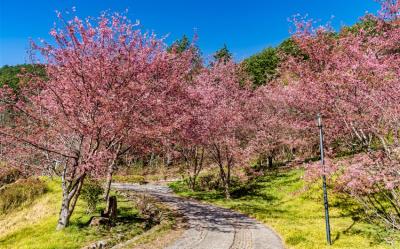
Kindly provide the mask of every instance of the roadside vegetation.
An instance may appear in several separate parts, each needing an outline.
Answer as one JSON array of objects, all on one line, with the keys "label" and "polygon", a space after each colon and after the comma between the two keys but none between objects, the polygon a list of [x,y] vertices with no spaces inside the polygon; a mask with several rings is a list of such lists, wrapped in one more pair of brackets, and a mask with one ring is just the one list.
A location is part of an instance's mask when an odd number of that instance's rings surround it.
[{"label": "roadside vegetation", "polygon": [[4,186],[0,188],[0,214],[6,214],[11,211],[16,209],[22,205],[28,205],[34,201],[37,198],[42,195],[46,192],[46,184],[38,179],[30,178],[28,179],[20,179],[13,183]]},{"label": "roadside vegetation", "polygon": [[[38,196],[18,207],[14,207],[12,211],[0,215],[0,248],[5,249],[13,249],[17,248],[22,249],[38,249],[51,248],[64,249],[80,248],[101,241],[105,243],[107,248],[131,239],[143,233],[154,226],[157,223],[148,223],[148,219],[144,218],[139,212],[134,202],[130,201],[122,195],[117,194],[118,202],[118,214],[114,226],[101,225],[89,226],[92,217],[100,217],[100,211],[105,208],[105,203],[101,200],[93,211],[93,206],[88,206],[87,202],[83,199],[78,201],[74,215],[71,219],[71,223],[69,227],[62,231],[56,231],[54,228],[57,223],[61,194],[60,181],[55,179],[45,178],[38,180],[33,180],[42,182],[46,187],[46,191],[43,195]],[[31,185],[25,185],[22,181],[17,183],[27,188],[31,188]],[[163,229],[167,231],[172,227],[164,225]]]},{"label": "roadside vegetation", "polygon": [[199,185],[196,191],[191,190],[184,181],[173,182],[169,185],[178,195],[199,200],[235,210],[255,218],[273,229],[280,235],[288,248],[300,249],[319,248],[358,248],[362,249],[369,248],[398,248],[400,239],[400,234],[391,233],[383,227],[375,224],[370,224],[357,204],[348,197],[341,195],[329,190],[330,211],[333,246],[326,246],[324,209],[322,195],[322,186],[320,182],[309,184],[303,180],[304,170],[300,169],[287,169],[268,172],[252,182],[234,187],[231,193],[232,199],[226,200],[222,191],[203,189]]}]

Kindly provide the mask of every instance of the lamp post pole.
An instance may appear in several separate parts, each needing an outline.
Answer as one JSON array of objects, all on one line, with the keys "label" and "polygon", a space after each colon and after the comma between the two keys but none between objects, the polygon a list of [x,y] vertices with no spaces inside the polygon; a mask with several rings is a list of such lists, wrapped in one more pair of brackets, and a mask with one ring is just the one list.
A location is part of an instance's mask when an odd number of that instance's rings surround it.
[{"label": "lamp post pole", "polygon": [[317,115],[318,124],[320,139],[320,148],[321,164],[323,168],[323,173],[322,177],[323,185],[323,194],[324,200],[325,214],[326,234],[327,243],[330,245],[332,244],[331,239],[330,229],[329,212],[328,197],[327,193],[326,180],[325,166],[324,155],[324,141],[323,132],[322,119],[320,114]]}]

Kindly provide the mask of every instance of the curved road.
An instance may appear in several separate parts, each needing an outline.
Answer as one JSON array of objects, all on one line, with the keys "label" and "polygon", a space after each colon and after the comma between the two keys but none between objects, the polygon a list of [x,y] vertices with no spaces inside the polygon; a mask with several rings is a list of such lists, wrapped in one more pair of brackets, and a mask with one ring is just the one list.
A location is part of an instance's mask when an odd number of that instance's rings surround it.
[{"label": "curved road", "polygon": [[166,186],[149,184],[143,185],[114,183],[113,187],[118,190],[132,191],[146,193],[159,199],[163,202],[175,208],[188,219],[188,228],[181,237],[166,249],[283,249],[284,247],[280,238],[274,232],[257,221],[246,216],[230,210],[178,197]]}]

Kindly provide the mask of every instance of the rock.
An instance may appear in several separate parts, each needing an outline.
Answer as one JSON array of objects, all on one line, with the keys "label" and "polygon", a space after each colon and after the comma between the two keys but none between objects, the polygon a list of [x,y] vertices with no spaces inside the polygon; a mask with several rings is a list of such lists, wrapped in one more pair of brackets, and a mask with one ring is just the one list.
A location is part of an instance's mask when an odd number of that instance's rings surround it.
[{"label": "rock", "polygon": [[91,222],[90,220],[89,226],[94,226],[105,225],[109,225],[110,223],[110,219],[106,217],[92,217]]},{"label": "rock", "polygon": [[84,247],[81,249],[102,249],[106,248],[107,244],[108,246],[108,241],[102,240],[100,241],[98,241],[94,243]]}]

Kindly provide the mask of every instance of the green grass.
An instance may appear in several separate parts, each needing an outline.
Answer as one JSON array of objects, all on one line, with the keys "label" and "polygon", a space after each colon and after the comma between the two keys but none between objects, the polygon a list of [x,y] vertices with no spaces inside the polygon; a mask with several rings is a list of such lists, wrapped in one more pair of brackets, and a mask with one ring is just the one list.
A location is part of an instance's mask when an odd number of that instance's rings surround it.
[{"label": "green grass", "polygon": [[[220,192],[216,191],[198,192],[190,191],[183,182],[175,182],[170,185],[175,192],[181,196],[195,198],[200,200],[236,210],[258,219],[275,230],[280,235],[288,248],[304,249],[317,248],[378,248],[399,248],[399,234],[391,234],[383,228],[361,221],[359,209],[342,196],[336,195],[329,191],[331,224],[333,243],[330,247],[326,245],[324,211],[322,199],[322,191],[319,183],[307,187],[302,178],[303,170],[291,170],[284,172],[275,172],[261,178],[257,182],[233,190],[231,200],[225,200]],[[393,240],[397,240],[396,245],[390,245],[383,240],[389,235]]]},{"label": "green grass", "polygon": [[142,220],[137,217],[137,211],[133,208],[133,204],[123,199],[120,195],[118,198],[118,207],[120,220],[115,227],[108,229],[97,227],[90,227],[86,225],[92,215],[85,214],[86,206],[84,202],[79,200],[76,208],[71,220],[71,225],[63,231],[55,231],[61,199],[61,189],[59,181],[46,179],[48,191],[28,206],[23,206],[6,215],[0,216],[0,248],[9,249],[36,249],[48,249],[79,248],[96,241],[112,237],[115,243],[122,240],[129,239],[144,232]]}]

